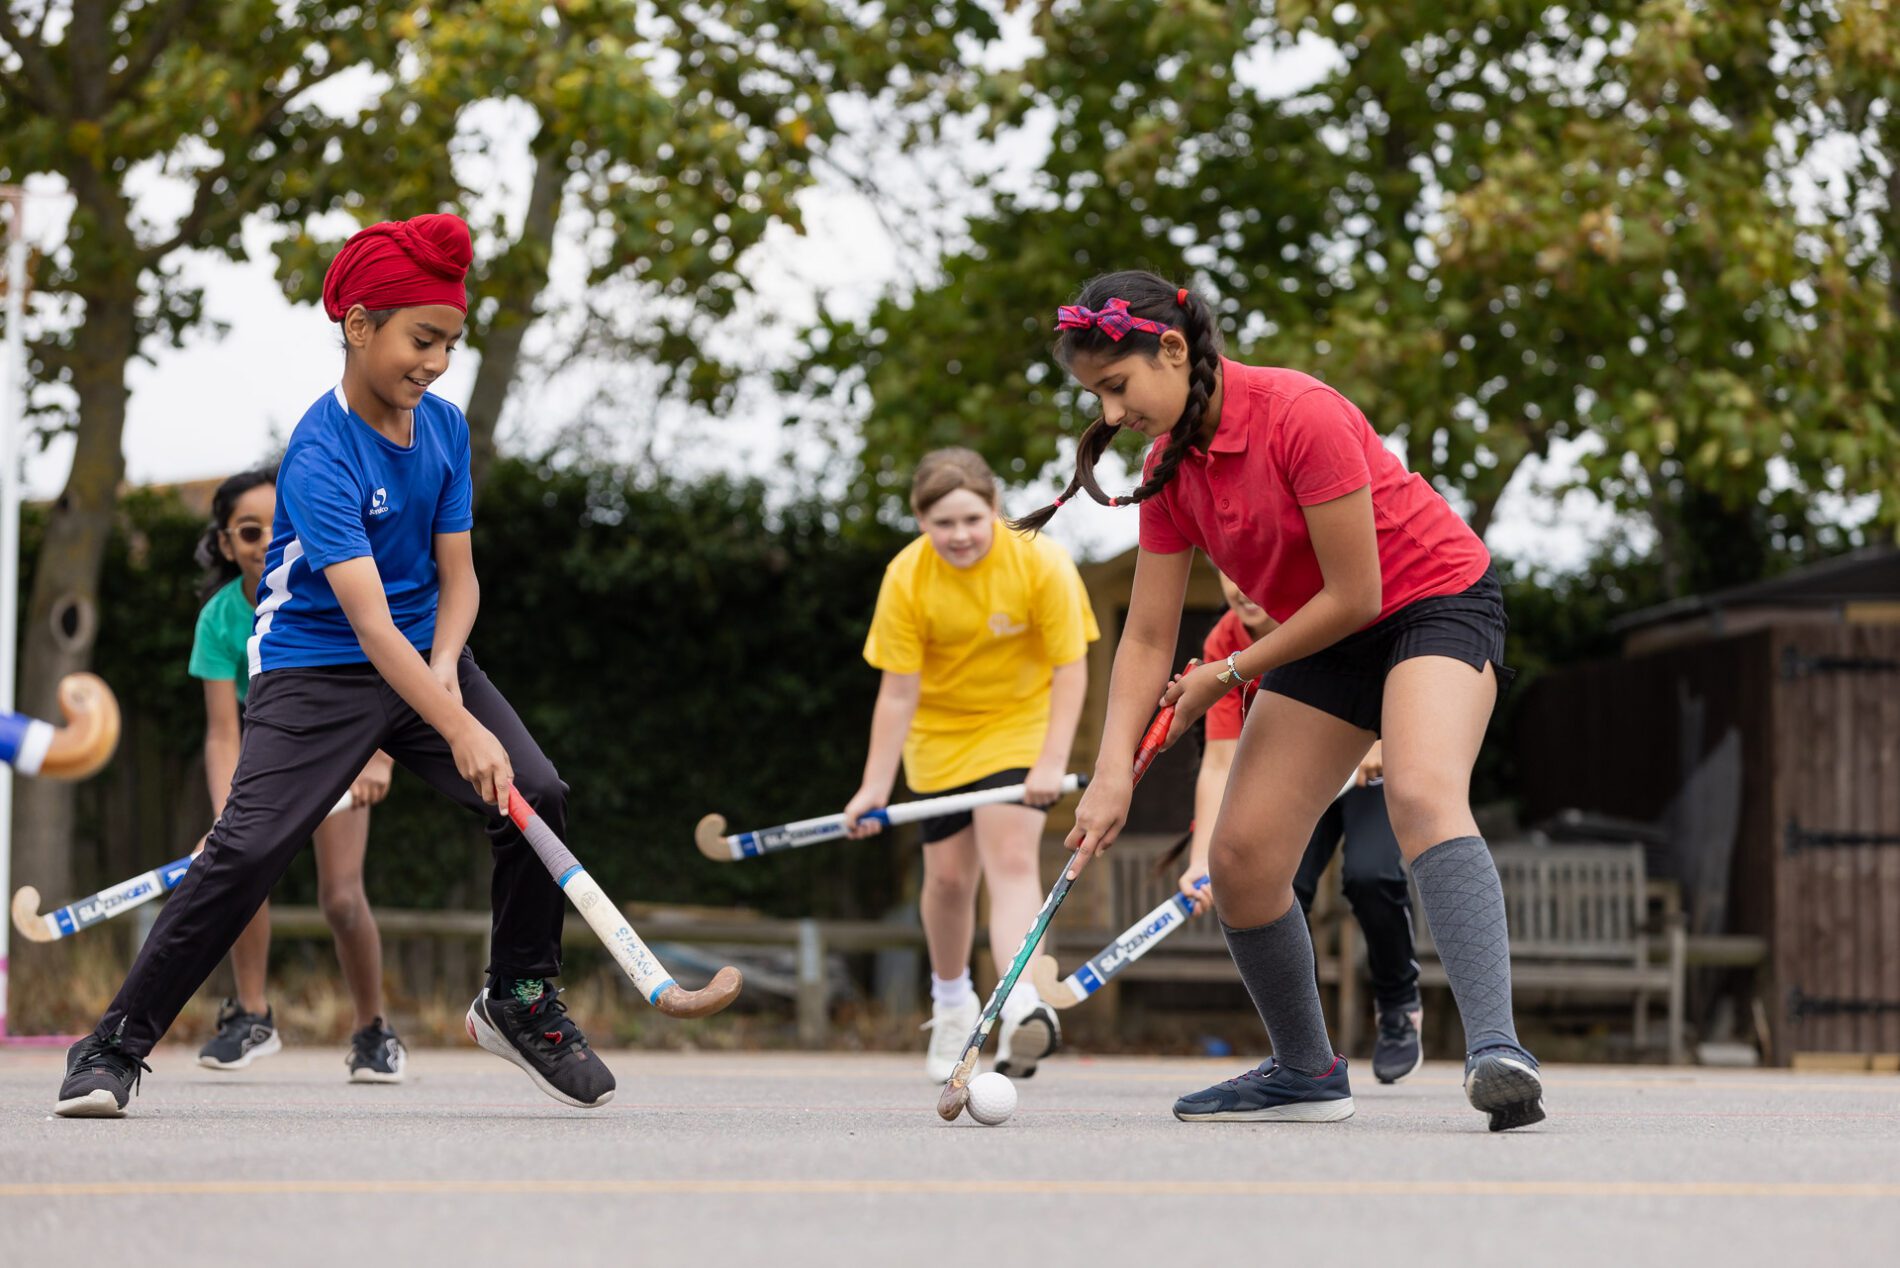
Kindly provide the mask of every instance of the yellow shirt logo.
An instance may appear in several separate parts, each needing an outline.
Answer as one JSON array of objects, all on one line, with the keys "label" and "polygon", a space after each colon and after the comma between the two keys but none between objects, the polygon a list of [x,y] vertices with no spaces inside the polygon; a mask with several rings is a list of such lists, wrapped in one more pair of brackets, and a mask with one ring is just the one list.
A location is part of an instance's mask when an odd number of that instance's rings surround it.
[{"label": "yellow shirt logo", "polygon": [[1029,627],[1026,623],[1015,622],[1008,613],[998,612],[989,616],[988,627],[992,636],[1000,638],[1026,633]]}]

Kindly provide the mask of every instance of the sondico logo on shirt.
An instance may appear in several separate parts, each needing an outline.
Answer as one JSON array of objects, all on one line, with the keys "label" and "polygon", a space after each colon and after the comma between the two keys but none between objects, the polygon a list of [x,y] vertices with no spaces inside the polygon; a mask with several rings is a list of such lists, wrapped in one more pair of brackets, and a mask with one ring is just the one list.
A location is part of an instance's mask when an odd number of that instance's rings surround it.
[{"label": "sondico logo on shirt", "polygon": [[988,627],[993,637],[1006,637],[1025,633],[1028,628],[1027,624],[1014,622],[1009,614],[998,612],[991,615],[988,622]]},{"label": "sondico logo on shirt", "polygon": [[373,517],[383,515],[389,510],[386,488],[378,487],[373,494],[370,508],[368,514]]}]

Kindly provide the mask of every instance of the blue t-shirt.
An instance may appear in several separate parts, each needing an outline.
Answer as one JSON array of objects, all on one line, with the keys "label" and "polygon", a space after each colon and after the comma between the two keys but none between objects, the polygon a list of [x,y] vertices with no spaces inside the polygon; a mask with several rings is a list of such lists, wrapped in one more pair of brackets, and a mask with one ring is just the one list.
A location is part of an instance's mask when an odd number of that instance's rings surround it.
[{"label": "blue t-shirt", "polygon": [[469,429],[459,408],[428,394],[413,411],[413,441],[406,449],[387,439],[348,407],[340,386],[314,403],[294,431],[279,473],[273,536],[259,590],[254,633],[248,646],[251,675],[275,669],[365,663],[367,659],[322,569],[360,556],[374,558],[396,627],[421,652],[433,643],[439,586],[433,550],[434,535],[467,531],[473,526]]}]

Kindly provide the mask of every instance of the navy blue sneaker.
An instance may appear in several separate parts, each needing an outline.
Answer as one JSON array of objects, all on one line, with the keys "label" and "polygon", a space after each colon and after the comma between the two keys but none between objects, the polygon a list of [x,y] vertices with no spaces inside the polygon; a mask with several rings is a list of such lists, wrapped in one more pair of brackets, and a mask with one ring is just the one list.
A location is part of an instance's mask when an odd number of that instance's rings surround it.
[{"label": "navy blue sneaker", "polygon": [[1490,1131],[1497,1132],[1530,1125],[1543,1120],[1546,1115],[1541,1102],[1542,1088],[1535,1059],[1521,1048],[1497,1046],[1475,1052],[1467,1059],[1464,1086],[1467,1097],[1472,1106],[1488,1114]]},{"label": "navy blue sneaker", "polygon": [[1282,1065],[1270,1057],[1255,1069],[1205,1090],[1178,1099],[1173,1108],[1174,1115],[1183,1122],[1234,1121],[1331,1122],[1352,1117],[1354,1106],[1348,1082],[1346,1059],[1336,1056],[1332,1067],[1319,1076],[1309,1076]]},{"label": "navy blue sneaker", "polygon": [[1380,1084],[1393,1084],[1417,1071],[1423,1065],[1422,1040],[1422,1005],[1415,1000],[1398,1007],[1380,1011],[1377,1015],[1377,1033],[1373,1057],[1373,1073]]}]

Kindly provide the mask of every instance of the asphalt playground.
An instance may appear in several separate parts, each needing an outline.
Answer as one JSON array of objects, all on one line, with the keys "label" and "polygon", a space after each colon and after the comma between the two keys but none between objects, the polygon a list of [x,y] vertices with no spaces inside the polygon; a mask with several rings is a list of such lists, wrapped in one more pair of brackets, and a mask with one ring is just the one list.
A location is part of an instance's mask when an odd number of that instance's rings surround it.
[{"label": "asphalt playground", "polygon": [[340,1051],[295,1048],[233,1076],[198,1070],[188,1049],[163,1047],[124,1121],[63,1121],[50,1114],[64,1055],[57,1050],[0,1049],[0,1266],[96,1257],[127,1264],[749,1264],[912,1264],[1343,1263],[1377,1265],[1844,1265],[1900,1263],[1900,1076],[1569,1065],[1547,1068],[1548,1122],[1496,1137],[1462,1101],[1455,1065],[1430,1065],[1395,1088],[1355,1077],[1358,1116],[1338,1125],[1180,1125],[1167,1112],[1173,1096],[1238,1072],[1236,1061],[1059,1057],[1022,1084],[1016,1115],[1000,1128],[940,1121],[918,1057],[856,1054],[663,1054],[608,1050],[621,1090],[606,1110],[571,1111],[541,1096],[516,1069],[474,1049],[415,1051],[402,1087],[349,1086]]}]

